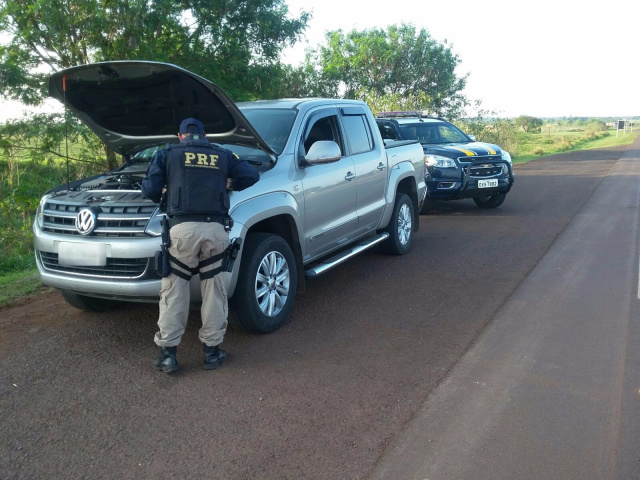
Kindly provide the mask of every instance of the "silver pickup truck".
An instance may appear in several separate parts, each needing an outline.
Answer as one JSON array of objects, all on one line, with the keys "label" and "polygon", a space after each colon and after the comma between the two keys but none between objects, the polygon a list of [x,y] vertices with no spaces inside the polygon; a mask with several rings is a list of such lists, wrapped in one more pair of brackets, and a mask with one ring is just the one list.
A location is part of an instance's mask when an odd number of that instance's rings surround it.
[{"label": "silver pickup truck", "polygon": [[[71,68],[50,77],[49,95],[61,101],[126,161],[120,168],[102,175],[70,182],[49,190],[41,200],[34,223],[35,255],[42,282],[59,290],[70,305],[87,310],[105,310],[122,301],[158,301],[161,280],[153,269],[153,256],[160,246],[161,214],[156,204],[143,197],[139,189],[155,149],[177,140],[176,130],[182,118],[197,117],[204,123],[208,140],[227,147],[257,166],[261,180],[248,190],[231,193],[231,215],[235,223],[229,235],[243,240],[239,256],[227,278],[231,321],[242,329],[267,333],[280,327],[290,313],[296,293],[303,292],[305,279],[322,273],[377,243],[389,254],[403,255],[410,249],[426,192],[424,154],[420,143],[404,142],[385,147],[369,107],[358,101],[319,99],[259,101],[235,104],[216,84],[176,66],[153,62],[127,61],[99,63]],[[201,301],[197,275],[191,283],[192,302]]]}]

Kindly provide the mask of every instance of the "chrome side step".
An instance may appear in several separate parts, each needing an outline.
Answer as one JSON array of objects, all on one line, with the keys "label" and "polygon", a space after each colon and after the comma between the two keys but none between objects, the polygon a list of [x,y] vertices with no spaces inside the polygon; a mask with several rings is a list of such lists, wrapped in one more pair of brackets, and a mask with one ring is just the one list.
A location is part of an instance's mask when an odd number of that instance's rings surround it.
[{"label": "chrome side step", "polygon": [[345,250],[329,258],[323,260],[319,263],[305,270],[305,276],[308,278],[313,278],[342,263],[352,257],[385,240],[389,237],[388,233],[384,232],[368,238],[364,241]]}]

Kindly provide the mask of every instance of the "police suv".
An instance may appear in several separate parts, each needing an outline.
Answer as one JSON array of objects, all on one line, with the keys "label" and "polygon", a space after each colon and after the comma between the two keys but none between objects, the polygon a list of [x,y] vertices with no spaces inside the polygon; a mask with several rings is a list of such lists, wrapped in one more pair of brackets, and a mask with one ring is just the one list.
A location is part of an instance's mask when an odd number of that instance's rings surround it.
[{"label": "police suv", "polygon": [[425,116],[420,112],[380,112],[376,121],[385,144],[403,140],[418,140],[422,145],[426,156],[427,172],[427,196],[420,213],[427,213],[433,208],[435,200],[448,200],[472,198],[479,208],[496,208],[503,203],[514,182],[512,163],[510,154],[496,145],[479,142],[442,118]]}]

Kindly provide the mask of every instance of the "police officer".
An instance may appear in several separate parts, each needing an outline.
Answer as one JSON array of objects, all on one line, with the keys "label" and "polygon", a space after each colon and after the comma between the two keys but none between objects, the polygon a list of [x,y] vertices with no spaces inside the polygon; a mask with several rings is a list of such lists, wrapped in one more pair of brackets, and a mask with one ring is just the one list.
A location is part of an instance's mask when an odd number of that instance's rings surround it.
[{"label": "police officer", "polygon": [[160,348],[160,354],[153,364],[156,369],[169,373],[178,370],[176,351],[186,327],[189,312],[190,298],[189,279],[198,272],[201,279],[202,305],[201,309],[202,327],[199,331],[199,338],[203,345],[205,370],[215,369],[224,362],[227,353],[219,347],[226,331],[228,312],[225,281],[219,273],[223,254],[229,244],[229,236],[224,224],[228,221],[229,202],[228,189],[242,190],[256,183],[259,178],[258,170],[231,152],[207,141],[202,123],[194,118],[186,118],[180,125],[178,136],[180,143],[169,145],[155,153],[142,184],[142,194],[158,203],[166,189],[166,204],[165,211],[169,218],[170,234],[169,254],[171,273],[162,279],[159,309],[158,331],[153,339]]}]

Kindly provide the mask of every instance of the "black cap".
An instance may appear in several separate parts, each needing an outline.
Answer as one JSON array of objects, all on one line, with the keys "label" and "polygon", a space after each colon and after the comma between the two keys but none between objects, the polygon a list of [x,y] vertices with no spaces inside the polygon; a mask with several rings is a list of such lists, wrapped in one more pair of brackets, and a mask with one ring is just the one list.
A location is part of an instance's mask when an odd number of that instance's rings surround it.
[{"label": "black cap", "polygon": [[187,118],[181,122],[179,132],[181,134],[193,133],[197,134],[204,135],[204,127],[202,123],[198,120],[194,118]]}]

